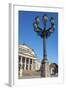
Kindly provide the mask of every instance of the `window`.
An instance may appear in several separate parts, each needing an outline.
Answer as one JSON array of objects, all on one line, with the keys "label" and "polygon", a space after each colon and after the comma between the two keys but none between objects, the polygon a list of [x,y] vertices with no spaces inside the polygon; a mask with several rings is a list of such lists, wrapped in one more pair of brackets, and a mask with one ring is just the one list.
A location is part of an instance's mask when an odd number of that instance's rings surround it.
[{"label": "window", "polygon": [[26,59],[26,64],[30,63],[29,62],[29,58]]},{"label": "window", "polygon": [[25,57],[22,57],[22,63],[25,63]]},{"label": "window", "polygon": [[26,65],[26,70],[28,70],[28,65]]},{"label": "window", "polygon": [[31,69],[31,64],[30,66],[30,71]]},{"label": "window", "polygon": [[22,68],[24,70],[25,65],[23,63]]},{"label": "window", "polygon": [[32,64],[32,59],[30,59],[30,64]]},{"label": "window", "polygon": [[21,69],[21,65],[19,63],[19,71]]},{"label": "window", "polygon": [[21,56],[19,56],[19,63],[21,59]]}]

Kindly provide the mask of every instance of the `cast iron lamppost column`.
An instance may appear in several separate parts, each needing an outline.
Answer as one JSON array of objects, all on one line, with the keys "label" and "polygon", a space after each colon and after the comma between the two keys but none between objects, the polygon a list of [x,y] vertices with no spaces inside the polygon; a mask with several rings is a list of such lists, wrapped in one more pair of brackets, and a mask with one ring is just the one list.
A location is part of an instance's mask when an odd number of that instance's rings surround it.
[{"label": "cast iron lamppost column", "polygon": [[50,76],[49,67],[49,63],[47,58],[46,45],[46,39],[53,33],[55,28],[54,19],[52,16],[50,19],[50,26],[47,30],[46,25],[46,24],[48,20],[47,14],[46,16],[45,14],[42,18],[43,23],[44,27],[43,29],[39,27],[39,23],[40,21],[39,16],[35,17],[35,20],[33,24],[34,28],[34,31],[38,33],[37,34],[43,39],[43,59],[41,65],[41,77],[49,77]]}]

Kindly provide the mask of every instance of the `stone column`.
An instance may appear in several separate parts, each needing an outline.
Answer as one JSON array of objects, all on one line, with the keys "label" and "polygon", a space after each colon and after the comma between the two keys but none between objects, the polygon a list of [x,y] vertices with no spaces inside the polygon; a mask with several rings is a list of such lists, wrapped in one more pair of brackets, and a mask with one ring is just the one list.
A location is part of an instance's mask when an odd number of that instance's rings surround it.
[{"label": "stone column", "polygon": [[24,70],[26,70],[26,56],[25,59],[25,65]]},{"label": "stone column", "polygon": [[21,56],[20,65],[19,77],[22,78],[22,58]]},{"label": "stone column", "polygon": [[31,68],[33,72],[33,60],[32,58],[32,63]]},{"label": "stone column", "polygon": [[28,70],[30,70],[30,60],[29,58],[28,66]]},{"label": "stone column", "polygon": [[30,59],[30,67],[31,69],[29,70],[32,70],[32,66],[31,61],[33,59]]}]

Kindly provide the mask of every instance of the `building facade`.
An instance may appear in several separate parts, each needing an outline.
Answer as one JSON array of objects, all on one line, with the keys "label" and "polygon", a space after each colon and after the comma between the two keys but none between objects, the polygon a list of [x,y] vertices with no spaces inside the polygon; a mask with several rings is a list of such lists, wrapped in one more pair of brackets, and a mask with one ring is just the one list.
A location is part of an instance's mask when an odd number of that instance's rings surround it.
[{"label": "building facade", "polygon": [[19,75],[21,78],[23,74],[31,74],[32,71],[39,70],[40,68],[40,64],[41,66],[40,60],[37,58],[36,57],[33,49],[29,48],[27,45],[23,44],[24,45],[19,45],[18,49],[19,47],[18,52],[18,67],[19,71]]}]

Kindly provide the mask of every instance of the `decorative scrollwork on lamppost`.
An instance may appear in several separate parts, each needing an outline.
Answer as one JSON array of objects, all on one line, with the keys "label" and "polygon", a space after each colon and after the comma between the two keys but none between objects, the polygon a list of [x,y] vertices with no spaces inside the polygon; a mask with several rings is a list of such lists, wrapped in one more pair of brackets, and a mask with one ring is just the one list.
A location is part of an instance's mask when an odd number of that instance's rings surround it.
[{"label": "decorative scrollwork on lamppost", "polygon": [[54,19],[52,16],[50,19],[50,26],[47,30],[46,24],[48,20],[48,19],[47,15],[43,15],[42,20],[44,26],[43,29],[39,27],[39,25],[40,21],[39,16],[35,17],[34,23],[33,24],[34,30],[43,40],[43,59],[41,65],[41,77],[49,77],[50,73],[49,75],[49,65],[47,57],[46,44],[46,39],[50,36],[52,36],[50,35],[54,32],[55,28]]}]

